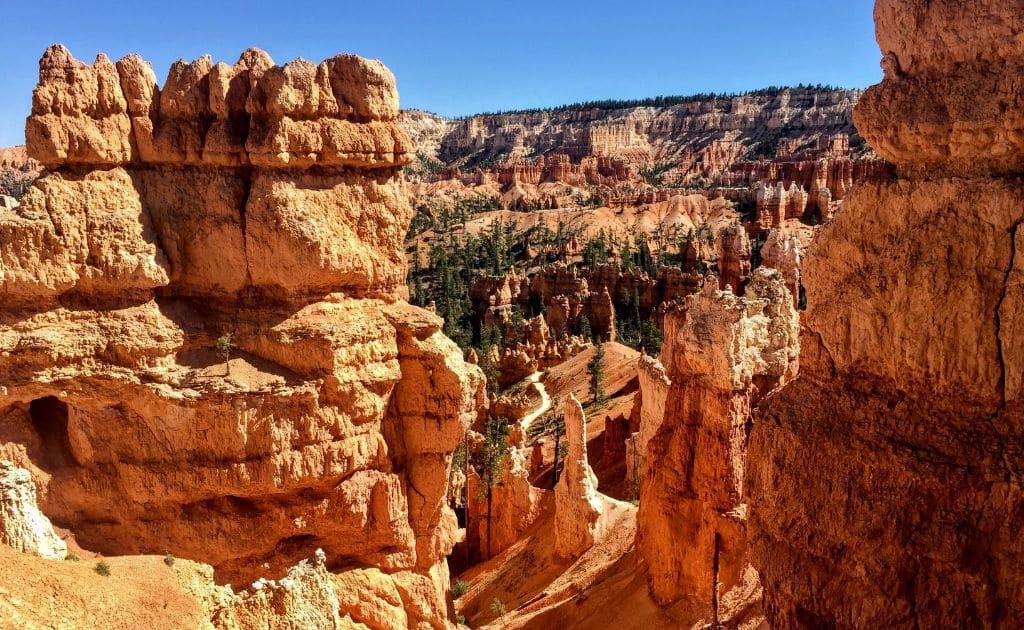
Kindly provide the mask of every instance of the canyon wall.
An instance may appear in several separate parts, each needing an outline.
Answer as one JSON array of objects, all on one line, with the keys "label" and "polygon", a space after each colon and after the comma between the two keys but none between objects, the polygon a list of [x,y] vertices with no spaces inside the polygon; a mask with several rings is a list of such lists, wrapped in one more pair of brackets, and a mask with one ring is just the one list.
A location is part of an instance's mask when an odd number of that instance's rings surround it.
[{"label": "canyon wall", "polygon": [[447,564],[458,526],[445,500],[451,453],[484,403],[482,375],[440,331],[441,321],[432,313],[406,305],[403,239],[413,212],[399,173],[413,147],[396,123],[398,102],[394,78],[381,63],[343,54],[316,65],[301,59],[278,67],[265,53],[251,48],[232,66],[206,58],[173,64],[161,89],[149,64],[133,54],[115,63],[101,55],[89,66],[58,45],[44,54],[26,131],[28,154],[47,169],[18,207],[0,214],[0,457],[30,471],[39,489],[39,507],[56,525],[69,529],[84,548],[110,555],[168,553],[213,565],[218,582],[248,583],[259,577],[280,578],[290,566],[322,549],[324,565],[362,595],[341,612],[359,623],[397,602],[409,627],[448,627]]},{"label": "canyon wall", "polygon": [[1007,0],[877,0],[875,16],[885,78],[861,97],[855,116],[858,129],[880,155],[898,167],[895,180],[860,184],[849,193],[843,209],[812,243],[801,269],[807,298],[800,376],[763,404],[752,435],[748,484],[753,561],[763,580],[765,612],[773,627],[1021,627],[1024,623],[1024,545],[1017,529],[1024,520],[1024,264],[1022,260],[1024,208],[1024,113],[1020,77],[1024,62],[1024,4]]},{"label": "canyon wall", "polygon": [[[855,133],[850,114],[861,92],[854,90],[795,88],[757,92],[745,95],[697,98],[667,106],[623,106],[584,105],[537,111],[482,114],[451,121],[435,117],[435,125],[445,127],[442,134],[423,132],[419,137],[440,142],[423,144],[422,150],[448,164],[474,155],[476,163],[495,156],[516,159],[561,153],[575,163],[591,158],[617,159],[633,165],[647,161],[677,161],[680,170],[707,175],[722,171],[765,139],[773,145],[784,139],[792,141],[793,150],[811,142],[817,149],[819,142],[825,150],[832,148],[832,135]],[[423,114],[415,111],[407,124],[424,130],[427,120]],[[611,162],[599,169],[610,175],[615,168]]]}]

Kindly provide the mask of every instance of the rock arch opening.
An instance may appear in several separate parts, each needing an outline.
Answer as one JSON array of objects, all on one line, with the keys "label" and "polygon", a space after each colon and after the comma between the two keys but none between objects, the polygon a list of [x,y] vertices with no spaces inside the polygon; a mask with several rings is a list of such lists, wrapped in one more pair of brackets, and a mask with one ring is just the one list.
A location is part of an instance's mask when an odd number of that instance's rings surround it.
[{"label": "rock arch opening", "polygon": [[68,431],[69,408],[67,404],[54,396],[48,396],[31,401],[29,411],[33,428],[40,439],[41,445],[41,456],[36,464],[41,468],[49,472],[73,466],[77,463],[72,453]]}]

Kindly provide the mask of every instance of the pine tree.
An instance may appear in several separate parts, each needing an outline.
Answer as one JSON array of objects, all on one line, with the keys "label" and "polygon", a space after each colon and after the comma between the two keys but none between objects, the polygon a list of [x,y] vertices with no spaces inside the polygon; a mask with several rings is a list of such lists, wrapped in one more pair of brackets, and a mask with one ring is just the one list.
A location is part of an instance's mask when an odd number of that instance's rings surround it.
[{"label": "pine tree", "polygon": [[654,260],[647,238],[645,234],[641,234],[637,241],[637,263],[640,269],[645,272],[651,277],[655,276],[657,269]]},{"label": "pine tree", "polygon": [[624,271],[628,271],[634,269],[636,266],[632,249],[629,244],[627,239],[620,249],[620,254],[621,264]]},{"label": "pine tree", "polygon": [[660,352],[663,342],[663,334],[653,319],[648,319],[643,322],[641,329],[641,344],[645,351],[651,356],[657,356]]},{"label": "pine tree", "polygon": [[590,377],[590,382],[589,391],[593,403],[598,404],[604,401],[605,395],[603,388],[604,371],[604,354],[603,343],[599,340],[595,347],[594,353],[592,358],[588,364],[588,370]]},{"label": "pine tree", "polygon": [[581,315],[578,326],[578,335],[582,337],[583,339],[588,341],[593,339],[593,335],[589,320],[585,315]]},{"label": "pine tree", "polygon": [[216,339],[216,347],[224,357],[226,373],[225,376],[230,375],[230,356],[232,351],[235,347],[233,333],[228,333]]},{"label": "pine tree", "polygon": [[501,417],[489,418],[485,426],[484,439],[477,461],[477,471],[484,485],[487,503],[487,558],[492,557],[492,535],[493,489],[500,481],[505,460],[509,454],[509,447],[506,440],[509,430],[509,422],[507,418]]}]

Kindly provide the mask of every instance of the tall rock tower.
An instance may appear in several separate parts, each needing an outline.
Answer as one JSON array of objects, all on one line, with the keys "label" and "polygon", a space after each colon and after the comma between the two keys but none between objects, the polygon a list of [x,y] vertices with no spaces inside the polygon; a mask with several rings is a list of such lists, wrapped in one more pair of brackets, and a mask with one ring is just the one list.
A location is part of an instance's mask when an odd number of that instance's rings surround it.
[{"label": "tall rock tower", "polygon": [[1024,427],[1024,195],[1024,4],[1015,0],[877,0],[875,16],[886,78],[864,95],[856,109],[856,126],[876,151],[898,167],[895,181],[859,185],[811,247],[804,270],[808,307],[802,341],[801,375],[766,403],[753,431],[748,482],[753,561],[762,576],[767,617],[775,628],[810,627],[914,628],[1024,626]]}]

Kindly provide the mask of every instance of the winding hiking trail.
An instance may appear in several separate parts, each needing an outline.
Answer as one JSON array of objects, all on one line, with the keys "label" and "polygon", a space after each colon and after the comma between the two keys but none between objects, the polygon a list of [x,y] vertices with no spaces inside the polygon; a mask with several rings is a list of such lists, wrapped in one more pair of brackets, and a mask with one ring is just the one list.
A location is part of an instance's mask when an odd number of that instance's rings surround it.
[{"label": "winding hiking trail", "polygon": [[538,371],[530,375],[528,379],[541,395],[541,404],[537,409],[522,417],[519,424],[525,436],[528,428],[535,420],[547,412],[551,406],[551,399],[544,385],[540,380],[542,373]]}]

